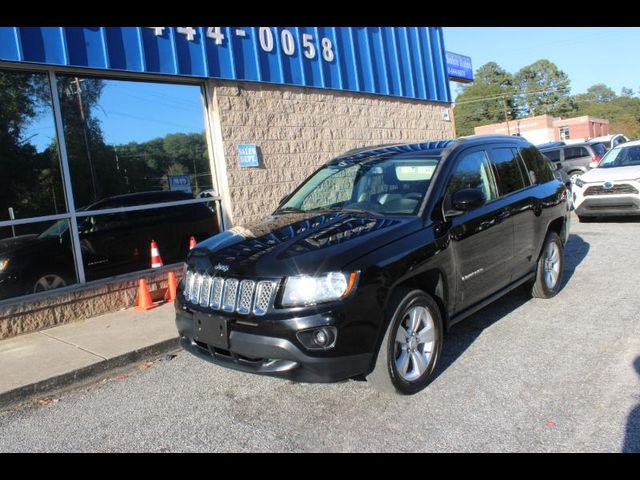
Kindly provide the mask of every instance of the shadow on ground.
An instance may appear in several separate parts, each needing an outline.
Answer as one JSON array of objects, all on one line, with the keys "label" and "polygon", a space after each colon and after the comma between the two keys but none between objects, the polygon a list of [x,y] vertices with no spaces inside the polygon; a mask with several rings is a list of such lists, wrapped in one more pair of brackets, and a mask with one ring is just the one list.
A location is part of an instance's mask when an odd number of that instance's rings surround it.
[{"label": "shadow on ground", "polygon": [[[640,453],[640,403],[631,411],[627,419],[625,434],[622,453]],[[637,357],[634,362],[634,367],[637,373],[640,375],[640,357]]]},{"label": "shadow on ground", "polygon": [[[446,336],[439,365],[434,375],[434,379],[444,372],[450,365],[454,363],[485,329],[509,314],[527,302],[531,300],[531,286],[526,284],[517,288],[471,316],[454,325]],[[565,261],[563,271],[562,289],[566,288],[574,274],[577,267],[586,257],[590,249],[590,244],[579,235],[571,234],[565,248]]]}]

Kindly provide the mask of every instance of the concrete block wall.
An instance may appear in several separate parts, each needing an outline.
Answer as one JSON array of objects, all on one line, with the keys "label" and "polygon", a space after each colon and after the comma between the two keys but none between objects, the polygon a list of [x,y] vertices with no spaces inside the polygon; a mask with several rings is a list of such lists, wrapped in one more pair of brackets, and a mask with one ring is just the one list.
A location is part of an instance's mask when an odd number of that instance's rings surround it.
[{"label": "concrete block wall", "polygon": [[[342,91],[245,82],[230,82],[216,80],[213,86],[216,91],[217,105],[231,205],[228,215],[234,225],[246,225],[258,220],[273,211],[281,198],[290,192],[305,178],[326,161],[351,149],[366,146],[402,142],[416,142],[453,138],[453,123],[443,120],[442,112],[448,105],[423,101]],[[263,164],[258,168],[240,168],[236,145],[243,143],[258,144]]]}]

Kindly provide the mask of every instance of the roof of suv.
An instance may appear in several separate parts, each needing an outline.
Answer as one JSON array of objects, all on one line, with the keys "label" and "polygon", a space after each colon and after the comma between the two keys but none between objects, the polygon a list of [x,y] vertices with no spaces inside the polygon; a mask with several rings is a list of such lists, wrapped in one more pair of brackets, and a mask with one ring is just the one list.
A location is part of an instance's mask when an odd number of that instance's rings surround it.
[{"label": "roof of suv", "polygon": [[593,144],[586,142],[578,142],[580,143],[563,144],[565,143],[555,145],[547,144],[545,147],[545,144],[541,145],[537,147],[540,151],[546,151],[559,149],[563,148],[584,147],[593,147]]},{"label": "roof of suv", "polygon": [[474,135],[453,139],[406,144],[392,144],[358,148],[347,152],[327,162],[329,164],[333,164],[341,162],[355,162],[375,156],[379,156],[396,153],[402,153],[421,152],[433,156],[440,156],[446,149],[454,147],[463,143],[480,143],[484,141],[504,140],[517,141],[525,143],[529,143],[526,139],[517,136],[501,135]]}]

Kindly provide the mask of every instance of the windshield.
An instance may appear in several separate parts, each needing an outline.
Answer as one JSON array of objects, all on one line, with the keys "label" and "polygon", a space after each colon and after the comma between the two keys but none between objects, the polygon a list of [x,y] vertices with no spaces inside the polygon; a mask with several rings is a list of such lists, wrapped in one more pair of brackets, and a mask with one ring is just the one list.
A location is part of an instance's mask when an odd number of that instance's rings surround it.
[{"label": "windshield", "polygon": [[638,146],[614,148],[605,155],[597,168],[607,168],[627,166],[635,166],[640,165],[640,145]]},{"label": "windshield", "polygon": [[278,208],[275,213],[296,212],[306,212],[314,210],[360,210],[378,214],[407,215],[417,214],[439,160],[437,157],[422,157],[410,158],[397,156],[367,160],[360,162],[342,162],[325,166],[308,179],[291,198]]},{"label": "windshield", "polygon": [[41,233],[36,237],[40,239],[51,237],[60,237],[65,233],[68,228],[68,220],[64,219],[58,221]]}]

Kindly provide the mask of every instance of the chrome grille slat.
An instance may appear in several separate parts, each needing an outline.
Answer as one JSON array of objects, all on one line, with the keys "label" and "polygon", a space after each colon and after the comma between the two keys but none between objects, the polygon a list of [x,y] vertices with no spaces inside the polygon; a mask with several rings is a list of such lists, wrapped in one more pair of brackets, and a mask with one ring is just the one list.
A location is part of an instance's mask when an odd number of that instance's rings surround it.
[{"label": "chrome grille slat", "polygon": [[211,289],[212,285],[212,277],[209,275],[205,275],[204,278],[201,289],[199,303],[200,305],[205,307],[209,305]]},{"label": "chrome grille slat", "polygon": [[210,303],[210,307],[217,310],[221,308],[222,300],[222,296],[224,284],[224,279],[219,277],[215,277],[213,283]]},{"label": "chrome grille slat", "polygon": [[271,302],[271,298],[275,289],[277,282],[273,281],[260,281],[257,285],[253,310],[253,314],[261,316],[267,313],[267,311]]},{"label": "chrome grille slat", "polygon": [[191,297],[191,301],[196,304],[199,303],[199,299],[202,285],[203,281],[203,275],[196,272],[195,277],[194,284],[194,288]]},{"label": "chrome grille slat", "polygon": [[184,297],[188,300],[190,300],[194,282],[194,272],[189,270],[186,274],[185,278],[185,282]]},{"label": "chrome grille slat", "polygon": [[240,282],[240,287],[239,291],[236,312],[244,314],[249,314],[251,311],[254,290],[255,286],[255,282],[252,280],[244,280]]},{"label": "chrome grille slat", "polygon": [[222,310],[226,312],[236,312],[243,315],[252,314],[258,316],[265,315],[270,307],[279,282],[275,280],[264,280],[258,281],[250,279],[241,279],[230,277],[221,277],[204,273],[188,270],[185,275],[184,298],[190,303],[215,310]]},{"label": "chrome grille slat", "polygon": [[222,311],[233,312],[235,309],[236,301],[239,282],[236,278],[227,278],[225,281],[223,297],[222,306]]}]

